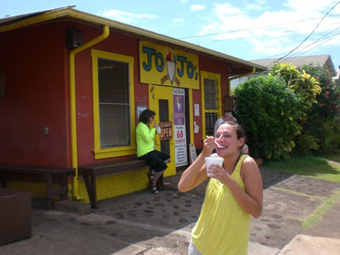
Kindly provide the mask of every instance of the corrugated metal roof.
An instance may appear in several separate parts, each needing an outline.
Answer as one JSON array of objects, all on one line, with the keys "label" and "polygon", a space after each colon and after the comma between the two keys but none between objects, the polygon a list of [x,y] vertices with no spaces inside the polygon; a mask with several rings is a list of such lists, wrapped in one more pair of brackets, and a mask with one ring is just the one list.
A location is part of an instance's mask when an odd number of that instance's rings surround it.
[{"label": "corrugated metal roof", "polygon": [[18,21],[32,17],[48,12],[60,10],[70,8],[76,7],[73,5],[71,6],[69,6],[57,8],[44,10],[34,12],[23,14],[16,15],[14,16],[10,16],[8,15],[3,18],[0,18],[0,26],[7,25]]},{"label": "corrugated metal roof", "polygon": [[182,47],[214,57],[242,66],[249,68],[256,68],[257,71],[263,71],[267,69],[264,66],[234,57],[212,50],[186,42],[170,37],[146,30],[122,23],[101,17],[83,12],[73,9],[74,6],[69,6],[58,8],[18,15],[11,17],[11,16],[0,19],[0,33],[12,30],[34,24],[45,22],[51,20],[62,18],[70,18],[102,26],[106,25],[112,28],[134,34],[146,38],[154,39],[159,41],[168,43]]},{"label": "corrugated metal roof", "polygon": [[[302,66],[311,64],[314,66],[319,66],[327,68],[327,69],[335,75],[337,71],[336,70],[333,62],[330,55],[313,55],[309,56],[304,56],[281,59],[278,63],[292,64],[298,67],[302,67]],[[273,58],[271,59],[252,60],[251,62],[267,67],[269,69],[271,69],[274,64],[278,62],[278,58]]]}]

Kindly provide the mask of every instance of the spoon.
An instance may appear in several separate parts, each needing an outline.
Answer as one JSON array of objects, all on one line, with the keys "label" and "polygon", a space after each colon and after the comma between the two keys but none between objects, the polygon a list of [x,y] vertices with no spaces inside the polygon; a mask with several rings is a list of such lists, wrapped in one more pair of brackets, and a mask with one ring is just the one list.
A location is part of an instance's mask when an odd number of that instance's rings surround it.
[{"label": "spoon", "polygon": [[[218,148],[223,148],[225,147],[216,142],[216,140],[214,140],[215,143]],[[209,136],[206,136],[206,138],[209,138]]]},{"label": "spoon", "polygon": [[219,148],[224,148],[225,146],[220,145],[220,144],[215,141],[216,146]]}]

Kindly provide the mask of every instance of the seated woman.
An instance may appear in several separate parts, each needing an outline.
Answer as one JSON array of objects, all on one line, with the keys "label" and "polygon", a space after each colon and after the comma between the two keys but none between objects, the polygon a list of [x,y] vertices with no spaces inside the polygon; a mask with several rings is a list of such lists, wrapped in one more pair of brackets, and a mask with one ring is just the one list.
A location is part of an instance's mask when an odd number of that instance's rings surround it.
[{"label": "seated woman", "polygon": [[168,154],[155,150],[154,138],[157,132],[158,125],[159,124],[155,123],[153,128],[150,129],[149,126],[154,120],[155,112],[149,109],[145,109],[140,115],[139,118],[139,122],[136,129],[137,155],[138,159],[145,160],[150,164],[151,168],[150,173],[147,173],[149,180],[149,188],[153,194],[158,194],[159,192],[156,185],[158,180],[162,175],[167,168],[167,164],[170,160],[170,156]]}]

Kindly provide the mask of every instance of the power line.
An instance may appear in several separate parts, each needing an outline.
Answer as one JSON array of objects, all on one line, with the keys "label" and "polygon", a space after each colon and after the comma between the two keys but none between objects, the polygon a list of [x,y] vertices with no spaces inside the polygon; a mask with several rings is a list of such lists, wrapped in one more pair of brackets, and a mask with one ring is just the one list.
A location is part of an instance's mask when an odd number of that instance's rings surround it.
[{"label": "power line", "polygon": [[[194,44],[206,43],[217,42],[222,42],[223,40],[223,42],[232,40],[236,40],[250,38],[261,37],[266,36],[270,36],[266,34],[260,34],[262,35],[257,35],[247,36],[235,38],[230,39],[216,40],[200,42],[195,42]],[[286,33],[289,33],[299,31],[304,29],[297,29],[295,30],[291,30],[280,32],[284,34]]]},{"label": "power line", "polygon": [[[259,34],[255,35],[240,37],[228,39],[216,40],[206,41],[194,42],[193,44],[199,45],[205,43],[223,42],[228,41],[234,40],[238,40],[250,38],[263,37],[268,36],[266,37],[270,37],[272,35],[264,34],[257,35]],[[284,34],[291,33],[299,31],[304,30],[304,28],[300,29],[299,29],[283,31],[280,33]],[[340,22],[336,22],[329,25],[339,24]]]},{"label": "power line", "polygon": [[[312,48],[310,48],[307,50],[303,52],[299,51],[302,52],[294,57],[297,57],[300,56],[305,53],[312,50],[317,47],[318,47],[323,44],[326,43],[332,39],[333,39],[333,37],[340,35],[340,31],[339,33],[334,34],[326,38],[322,38],[326,36],[324,36],[320,38],[316,41],[310,44],[303,47],[302,48],[304,49],[316,43],[316,42],[321,40],[321,42]],[[273,63],[278,62],[278,60],[274,60],[275,58],[276,57],[288,52],[284,52],[282,53],[281,53],[274,55],[259,59],[255,59],[258,61],[258,60],[262,60],[269,59],[267,60],[273,59]],[[271,64],[270,62],[267,67],[268,69]],[[290,57],[286,59],[293,58],[293,56],[292,55],[291,57]],[[329,34],[335,31],[336,29],[331,32],[327,34]],[[336,62],[334,59],[333,62]],[[338,26],[337,30],[339,28]]]},{"label": "power line", "polygon": [[[277,27],[282,25],[298,23],[303,22],[319,19],[319,16],[318,18],[314,18],[302,20],[288,22],[284,23],[269,25],[265,26],[255,27],[243,29],[233,30],[225,32],[214,33],[208,34],[191,36],[179,38],[177,38],[181,40],[186,39],[196,38],[201,37],[199,38],[210,36],[227,34],[231,33],[242,32],[252,30],[252,31],[256,29],[272,27]],[[332,17],[335,17],[340,15],[332,15]]]},{"label": "power line", "polygon": [[[324,39],[318,44],[312,48],[309,49],[305,51],[300,53],[300,54],[292,56],[288,58],[285,59],[287,60],[293,58],[298,57],[307,52],[312,50],[317,47],[318,47],[323,44],[331,40],[332,39],[331,37],[339,35],[340,33],[338,33],[330,37]],[[272,56],[261,59],[259,59],[257,60],[270,59],[274,57],[282,54],[283,53]],[[273,60],[273,64],[278,63],[280,62],[278,61],[283,59],[281,59],[275,60],[275,57]],[[270,62],[266,67],[269,68],[271,64]],[[310,45],[303,47],[306,48]],[[270,68],[269,71],[271,70]]]},{"label": "power line", "polygon": [[308,45],[307,45],[301,49],[301,50],[296,53],[295,53],[291,56],[289,57],[293,57],[294,56],[303,50],[303,49],[308,47],[311,46],[319,41],[322,41],[322,43],[312,48],[307,51],[305,52],[307,52],[317,47],[318,46],[319,46],[332,39],[332,37],[339,35],[340,33],[334,34],[328,37],[327,36],[331,34],[340,28],[340,27],[337,27],[337,28],[331,31],[318,39],[312,43],[311,43]]},{"label": "power line", "polygon": [[[322,44],[323,44],[330,40],[334,37],[340,35],[340,32],[322,40],[322,43],[321,43],[314,47],[300,54],[300,55],[309,51],[321,45]],[[256,61],[260,60],[271,59],[277,57],[281,55],[289,52],[288,50],[287,52],[283,52],[278,54],[273,55],[258,59],[256,59]],[[304,49],[320,40],[321,38],[319,39],[313,43],[303,47],[301,48]]]},{"label": "power line", "polygon": [[[338,33],[336,34],[331,36],[321,41],[323,42],[319,44],[311,49],[309,49],[306,51],[300,54],[300,55],[309,51],[315,48],[320,45],[325,43],[332,39],[331,37],[334,37],[340,34],[340,33]],[[285,51],[287,52],[282,52],[278,54],[273,55],[262,58],[256,59],[254,59],[254,61],[274,58],[286,53],[290,51]],[[311,44],[303,47],[302,47],[303,49],[306,48],[311,45]]]},{"label": "power line", "polygon": [[278,59],[278,61],[286,57],[296,50],[298,48],[313,34],[316,29],[327,15],[340,3],[340,1],[336,3],[323,17],[319,22],[317,25],[309,35],[296,47],[287,54],[284,56]]},{"label": "power line", "polygon": [[[333,38],[327,38],[329,39],[325,39],[315,46],[309,49],[304,52],[299,53],[301,54],[295,55],[293,56],[300,56],[305,53],[312,50],[313,49],[331,40]],[[289,59],[288,57],[287,59]]]}]

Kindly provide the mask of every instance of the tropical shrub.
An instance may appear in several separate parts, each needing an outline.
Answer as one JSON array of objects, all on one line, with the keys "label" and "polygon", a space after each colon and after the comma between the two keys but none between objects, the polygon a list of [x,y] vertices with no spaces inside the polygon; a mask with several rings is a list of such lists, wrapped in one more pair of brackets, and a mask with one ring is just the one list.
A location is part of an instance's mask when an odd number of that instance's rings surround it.
[{"label": "tropical shrub", "polygon": [[323,68],[310,65],[298,68],[290,64],[276,64],[267,78],[260,76],[240,84],[233,92],[238,98],[238,120],[243,126],[246,132],[251,155],[257,157],[268,159],[272,158],[276,159],[289,157],[292,152],[300,157],[309,154],[328,154],[340,152],[340,90],[332,80],[332,76]]},{"label": "tropical shrub", "polygon": [[339,104],[340,94],[336,86],[336,85],[332,79],[332,74],[328,72],[325,68],[318,67],[314,67],[311,65],[307,65],[302,68],[311,75],[315,77],[319,84],[321,89],[321,93],[316,98],[317,102],[310,110],[310,112],[316,111],[320,113],[325,118],[329,118],[333,119],[334,117],[339,116],[340,112]]},{"label": "tropical shrub", "polygon": [[282,77],[286,81],[287,87],[293,91],[300,99],[301,107],[299,110],[300,121],[304,122],[307,116],[307,112],[313,105],[313,104],[317,103],[316,98],[321,92],[321,88],[318,81],[311,75],[304,70],[305,69],[299,70],[294,64],[286,64],[280,63],[282,64],[275,64],[272,69],[270,74],[276,76]]},{"label": "tropical shrub", "polygon": [[[340,125],[339,121],[340,113],[340,94],[336,85],[332,79],[332,74],[328,72],[325,68],[318,67],[314,67],[311,65],[308,65],[301,68],[313,76],[318,81],[321,88],[321,93],[316,97],[317,103],[312,106],[307,112],[307,117],[306,122],[303,126],[302,134],[313,136],[318,142],[319,147],[318,151],[312,150],[307,153],[320,153],[325,154],[336,153],[340,147]],[[297,146],[297,151],[301,146]]]},{"label": "tropical shrub", "polygon": [[293,151],[297,156],[301,157],[307,155],[308,155],[312,152],[316,153],[319,149],[320,145],[318,144],[320,143],[318,139],[313,136],[306,134],[302,134],[296,137],[296,146]]},{"label": "tropical shrub", "polygon": [[291,90],[287,88],[286,82],[282,78],[274,76],[258,76],[242,83],[234,89],[234,93],[238,98],[238,109],[237,118],[239,123],[244,127],[247,137],[247,143],[250,149],[250,154],[254,157],[260,157],[265,159],[276,158],[286,158],[295,146],[294,139],[296,135],[300,133],[302,127],[299,125],[297,120],[300,118],[299,111],[301,104],[301,99]]}]

